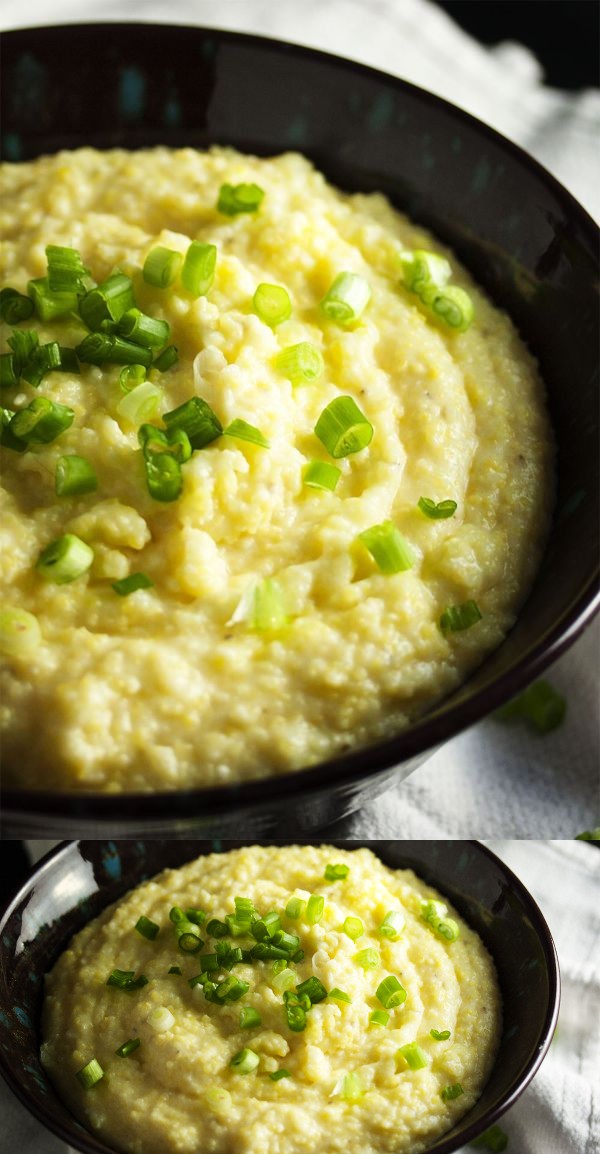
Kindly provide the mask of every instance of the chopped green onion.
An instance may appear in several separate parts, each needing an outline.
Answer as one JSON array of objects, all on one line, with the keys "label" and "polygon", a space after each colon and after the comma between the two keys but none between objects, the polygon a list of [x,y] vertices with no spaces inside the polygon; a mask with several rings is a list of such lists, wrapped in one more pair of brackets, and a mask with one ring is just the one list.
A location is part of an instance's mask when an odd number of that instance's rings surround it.
[{"label": "chopped green onion", "polygon": [[94,468],[88,460],[76,455],[60,456],[56,462],[55,477],[55,492],[57,496],[68,496],[85,494],[96,490],[98,486],[98,480]]},{"label": "chopped green onion", "polygon": [[262,1020],[260,1013],[254,1007],[243,1007],[240,1012],[239,1021],[239,1026],[244,1029],[261,1026]]},{"label": "chopped green onion", "polygon": [[[204,942],[197,934],[190,929],[185,929],[178,937],[178,944],[181,951],[185,953],[195,954],[203,948]],[[186,926],[190,926],[192,923],[186,923]]]},{"label": "chopped green onion", "polygon": [[162,373],[174,366],[178,360],[178,348],[174,345],[169,345],[156,357],[152,363],[152,368]]},{"label": "chopped green onion", "polygon": [[187,434],[193,449],[200,449],[210,443],[222,434],[223,429],[219,419],[207,403],[200,396],[194,396],[176,408],[164,414],[163,419],[168,430],[179,428],[183,429]]},{"label": "chopped green onion", "polygon": [[288,951],[290,955],[295,953],[299,947],[300,943],[300,938],[296,935],[287,933],[285,930],[279,929],[272,933],[271,937],[272,937],[273,944],[280,946]]},{"label": "chopped green onion", "polygon": [[129,393],[138,385],[142,383],[146,380],[147,370],[146,366],[141,364],[127,364],[121,370],[119,376],[119,383],[121,390],[125,393]]},{"label": "chopped green onion", "polygon": [[47,275],[49,288],[53,292],[84,292],[89,275],[89,270],[84,267],[79,252],[71,247],[52,245],[48,245],[45,250],[47,261]]},{"label": "chopped green onion", "polygon": [[174,457],[181,463],[186,461],[192,456],[192,448],[189,438],[183,429],[175,428],[165,432],[151,424],[143,423],[138,430],[138,440],[146,458],[150,458],[154,456],[167,453]]},{"label": "chopped green onion", "polygon": [[269,442],[259,429],[242,419],[234,419],[228,426],[223,429],[223,435],[243,440],[256,445],[266,448],[270,447]]},{"label": "chopped green onion", "polygon": [[258,918],[252,922],[251,929],[252,936],[258,941],[261,941],[272,936],[281,929],[281,925],[279,916],[275,911],[271,911],[262,918]]},{"label": "chopped green onion", "polygon": [[434,1040],[439,1041],[443,1041],[449,1039],[451,1036],[451,1031],[447,1030],[439,1031],[435,1029],[430,1029],[430,1035]]},{"label": "chopped green onion", "polygon": [[415,1042],[400,1047],[396,1053],[396,1057],[402,1057],[410,1069],[416,1070],[424,1068],[430,1064],[430,1060],[426,1052]]},{"label": "chopped green onion", "polygon": [[284,967],[281,971],[274,975],[272,982],[273,988],[282,993],[290,989],[295,985],[297,978],[296,973],[290,969],[287,961],[282,959],[281,961]]},{"label": "chopped green onion", "polygon": [[320,303],[320,308],[327,318],[345,325],[350,324],[358,320],[371,299],[371,289],[369,283],[362,275],[349,272],[342,272],[336,277]]},{"label": "chopped green onion", "polygon": [[351,1103],[356,1103],[365,1095],[365,1088],[358,1072],[351,1072],[341,1075],[330,1096],[331,1097],[339,1095],[345,1100]]},{"label": "chopped green onion", "polygon": [[120,597],[128,596],[134,592],[143,589],[149,588],[154,586],[152,579],[142,572],[136,572],[116,581],[111,584],[113,589]]},{"label": "chopped green onion", "polygon": [[367,948],[357,952],[354,956],[354,962],[365,970],[375,969],[380,966],[380,956],[378,951],[373,948]]},{"label": "chopped green onion", "polygon": [[275,579],[267,578],[257,583],[253,591],[252,608],[250,624],[253,629],[259,632],[275,631],[284,627],[288,621],[283,598],[283,593],[279,584]]},{"label": "chopped green onion", "polygon": [[144,314],[140,309],[135,307],[126,311],[119,320],[117,326],[118,331],[126,338],[145,348],[161,348],[165,345],[170,333],[170,326],[167,321]]},{"label": "chopped green onion", "polygon": [[52,341],[43,345],[35,347],[21,371],[21,376],[34,387],[38,387],[46,374],[61,367],[61,354],[58,342]]},{"label": "chopped green onion", "polygon": [[292,1074],[286,1068],[281,1068],[269,1074],[269,1078],[273,1081],[278,1081],[282,1079],[292,1077]]},{"label": "chopped green onion", "polygon": [[373,435],[373,427],[350,396],[339,396],[330,402],[322,412],[313,430],[333,458],[337,459],[362,450],[371,442]]},{"label": "chopped green onion", "polygon": [[217,954],[212,952],[211,954],[204,954],[200,959],[200,964],[202,973],[202,977],[204,974],[218,971],[221,967],[221,963]]},{"label": "chopped green onion", "polygon": [[305,995],[310,999],[311,1005],[316,1004],[323,1000],[327,997],[327,992],[321,981],[316,976],[313,976],[297,986],[296,992],[299,997]]},{"label": "chopped green onion", "polygon": [[437,503],[433,499],[426,497],[421,497],[418,502],[418,507],[425,516],[431,519],[446,519],[452,517],[456,511],[457,507],[457,503],[449,499],[443,500]]},{"label": "chopped green onion", "polygon": [[157,937],[160,928],[159,925],[142,915],[138,920],[134,928],[139,933],[147,939],[153,941]]},{"label": "chopped green onion", "polygon": [[469,1144],[474,1147],[483,1148],[492,1152],[492,1154],[500,1154],[507,1149],[509,1142],[508,1135],[497,1125],[493,1125],[476,1139],[472,1140]]},{"label": "chopped green onion", "polygon": [[406,288],[418,295],[433,286],[438,290],[447,284],[452,272],[449,262],[443,257],[435,253],[423,250],[407,251],[400,254],[400,260],[403,276],[403,282]]},{"label": "chopped green onion", "polygon": [[259,1064],[260,1060],[259,1056],[250,1048],[245,1048],[234,1055],[230,1062],[230,1067],[240,1074],[247,1074],[256,1070]]},{"label": "chopped green onion", "polygon": [[229,931],[226,923],[217,919],[211,919],[206,926],[206,931],[210,937],[219,939],[225,937]]},{"label": "chopped green onion", "polygon": [[203,1095],[204,1103],[216,1114],[225,1118],[230,1116],[233,1104],[232,1098],[228,1091],[221,1087],[217,1086],[210,1086]]},{"label": "chopped green onion", "polygon": [[30,297],[22,294],[11,288],[5,288],[0,293],[0,318],[10,325],[15,325],[30,318],[34,310],[34,302]]},{"label": "chopped green onion", "polygon": [[285,910],[286,916],[291,920],[297,920],[301,918],[305,910],[306,902],[298,897],[291,897],[288,901]]},{"label": "chopped green onion", "polygon": [[36,569],[44,579],[57,584],[63,584],[68,583],[83,575],[90,568],[94,558],[94,553],[91,547],[74,534],[65,534],[48,544],[42,551],[36,564]]},{"label": "chopped green onion", "polygon": [[326,880],[332,881],[345,879],[348,875],[350,871],[350,867],[345,864],[339,863],[337,864],[327,864],[325,870],[324,876]]},{"label": "chopped green onion", "polygon": [[459,936],[460,930],[458,924],[454,919],[447,917],[447,908],[445,904],[441,902],[431,900],[421,902],[421,916],[433,929],[439,936],[450,942],[457,940]]},{"label": "chopped green onion", "polygon": [[15,387],[19,382],[19,374],[17,371],[17,361],[16,356],[12,353],[4,353],[0,355],[0,388]]},{"label": "chopped green onion", "polygon": [[34,615],[23,609],[5,606],[7,607],[0,609],[0,652],[7,656],[29,657],[41,643],[41,630],[37,619]]},{"label": "chopped green onion", "polygon": [[336,987],[330,990],[327,996],[332,999],[350,1004],[352,1004],[352,1000],[348,994]]},{"label": "chopped green onion", "polygon": [[193,923],[199,926],[203,925],[206,920],[206,913],[201,909],[193,907],[185,911],[187,919]]},{"label": "chopped green onion", "polygon": [[181,254],[164,246],[155,246],[146,256],[142,271],[144,281],[154,287],[165,288],[172,284],[176,278],[182,263],[183,258]]},{"label": "chopped green onion", "polygon": [[216,265],[217,249],[215,245],[196,241],[192,241],[186,253],[181,273],[181,282],[186,291],[195,297],[205,296],[213,283]]},{"label": "chopped green onion", "polygon": [[600,828],[597,828],[590,831],[584,831],[576,836],[575,840],[594,841],[600,841]]},{"label": "chopped green onion", "polygon": [[120,1057],[125,1058],[131,1055],[141,1044],[140,1038],[136,1037],[127,1041],[116,1049],[115,1054]]},{"label": "chopped green onion", "polygon": [[142,364],[148,368],[152,361],[152,350],[113,334],[102,332],[92,332],[85,337],[75,350],[80,360],[86,363],[101,365],[105,363],[124,364]]},{"label": "chopped green onion", "polygon": [[307,1022],[306,1017],[306,1011],[303,1006],[289,1000],[285,1006],[286,1017],[288,1026],[293,1032],[302,1032],[306,1027]]},{"label": "chopped green onion", "polygon": [[149,381],[144,381],[133,388],[121,398],[116,407],[117,413],[133,425],[145,422],[156,415],[163,395],[162,390],[156,385]]},{"label": "chopped green onion", "polygon": [[55,371],[73,374],[71,373],[80,374],[80,367],[76,352],[74,348],[59,345],[60,360],[58,365],[54,366]]},{"label": "chopped green onion", "polygon": [[187,919],[184,910],[180,907],[174,906],[176,907],[172,907],[169,913],[169,917],[175,926],[182,922],[184,922],[189,919]]},{"label": "chopped green onion", "polygon": [[115,322],[119,321],[122,315],[130,309],[135,307],[135,303],[132,280],[123,273],[116,272],[112,274],[96,287],[88,292],[79,302],[79,313],[85,324],[93,331],[98,331],[104,321]]},{"label": "chopped green onion", "polygon": [[27,448],[27,444],[14,435],[10,427],[12,420],[16,415],[15,411],[0,406],[0,444],[17,452],[25,452]]},{"label": "chopped green onion", "polygon": [[370,1024],[386,1028],[390,1020],[390,1014],[381,1010],[376,1010],[371,1012],[369,1019]]},{"label": "chopped green onion", "polygon": [[278,370],[291,381],[292,385],[297,386],[306,385],[311,383],[320,377],[324,369],[324,362],[320,349],[308,342],[300,342],[294,345],[285,348],[276,356],[275,364]]},{"label": "chopped green onion", "polygon": [[46,322],[77,312],[80,303],[77,293],[73,291],[66,291],[54,292],[50,290],[48,279],[44,277],[28,281],[27,291],[32,301],[36,314],[41,321]]},{"label": "chopped green onion", "polygon": [[144,987],[148,982],[148,978],[144,975],[140,975],[135,979],[135,971],[123,971],[115,968],[109,976],[106,983],[107,986],[115,987],[123,991],[128,992],[135,991]]},{"label": "chopped green onion", "polygon": [[363,922],[360,918],[352,916],[347,916],[343,925],[343,932],[354,941],[364,934],[365,931]]},{"label": "chopped green onion", "polygon": [[319,460],[311,460],[302,470],[303,483],[309,487],[324,490],[333,491],[336,487],[341,475],[341,470],[336,466],[328,462],[324,462]]},{"label": "chopped green onion", "polygon": [[441,1097],[443,1101],[447,1101],[455,1099],[464,1094],[464,1091],[460,1083],[455,1083],[457,1084],[450,1085],[444,1088],[441,1092]]},{"label": "chopped green onion", "polygon": [[16,328],[8,339],[8,344],[14,354],[15,360],[15,366],[19,366],[19,372],[21,367],[26,363],[33,352],[39,345],[39,336],[36,330],[32,329],[17,330]]},{"label": "chopped green onion", "polygon": [[324,913],[325,900],[323,896],[319,895],[311,895],[308,900],[306,908],[305,919],[309,925],[319,924]]},{"label": "chopped green onion", "polygon": [[396,941],[400,937],[405,925],[405,919],[403,914],[397,910],[392,910],[387,912],[379,928],[379,934],[383,937],[390,939],[392,941]]},{"label": "chopped green onion", "polygon": [[264,190],[254,183],[240,183],[236,185],[225,183],[220,187],[217,203],[217,211],[229,216],[245,213],[255,212],[259,207],[264,197]]},{"label": "chopped green onion", "polygon": [[157,1006],[151,1010],[146,1019],[147,1024],[157,1033],[163,1033],[171,1029],[175,1022],[175,1017],[168,1008],[161,1006]]},{"label": "chopped green onion", "polygon": [[14,435],[29,444],[48,443],[54,440],[72,424],[75,416],[74,410],[65,405],[52,401],[45,397],[35,397],[27,407],[15,413],[10,422],[9,428]]},{"label": "chopped green onion", "polygon": [[387,576],[411,569],[416,558],[410,546],[393,522],[387,521],[369,528],[358,534],[358,538],[365,546],[381,572]]},{"label": "chopped green onion", "polygon": [[391,1009],[404,1003],[407,997],[407,992],[399,980],[394,975],[390,975],[383,980],[379,985],[376,991],[376,997],[386,1009]]},{"label": "chopped green onion", "polygon": [[457,605],[449,606],[445,609],[440,618],[440,627],[443,632],[456,632],[470,628],[482,619],[482,614],[474,600],[471,599],[463,603]]},{"label": "chopped green onion", "polygon": [[259,319],[271,327],[275,327],[289,318],[292,312],[292,306],[290,298],[285,288],[276,284],[260,283],[253,296],[253,308]]},{"label": "chopped green onion", "polygon": [[173,974],[181,976],[182,975],[182,971],[180,967],[176,965],[174,965],[169,968],[168,973],[169,974]]},{"label": "chopped green onion", "polygon": [[104,1072],[100,1064],[94,1057],[82,1068],[77,1072],[76,1076],[80,1083],[85,1089],[89,1089],[99,1082],[104,1076]]},{"label": "chopped green onion", "polygon": [[474,307],[470,297],[466,291],[458,286],[450,285],[434,295],[432,300],[427,302],[435,315],[441,317],[448,326],[459,332],[463,332],[470,327],[474,314]]},{"label": "chopped green onion", "polygon": [[541,734],[547,733],[558,727],[564,719],[566,712],[567,704],[565,698],[556,691],[550,683],[542,679],[533,683],[522,693],[495,712],[494,716],[501,720],[510,720],[516,717],[524,718]]},{"label": "chopped green onion", "polygon": [[256,944],[250,951],[253,959],[258,959],[263,960],[268,958],[289,960],[289,953],[284,949],[274,945],[268,941],[263,941]]}]

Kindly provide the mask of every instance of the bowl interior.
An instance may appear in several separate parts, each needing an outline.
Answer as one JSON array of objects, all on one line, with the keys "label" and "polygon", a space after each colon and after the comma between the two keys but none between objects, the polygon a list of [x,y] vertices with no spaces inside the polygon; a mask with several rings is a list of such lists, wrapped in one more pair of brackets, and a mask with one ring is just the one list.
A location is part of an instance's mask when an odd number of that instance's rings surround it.
[{"label": "bowl interior", "polygon": [[[475,119],[432,95],[375,70],[319,52],[263,38],[196,28],[134,24],[98,24],[22,30],[3,34],[3,100],[2,157],[22,161],[59,148],[166,145],[204,147],[216,142],[263,155],[296,148],[306,153],[342,190],[380,191],[450,245],[501,307],[507,308],[540,363],[557,438],[558,472],[555,522],[537,582],[516,625],[504,643],[465,684],[416,725],[396,738],[342,756],[325,768],[293,774],[291,782],[281,779],[250,783],[235,790],[236,806],[272,808],[298,789],[319,795],[348,787],[336,816],[357,804],[360,782],[401,763],[409,773],[433,748],[508,699],[540,672],[575,638],[598,606],[598,451],[597,360],[598,338],[598,246],[596,226],[569,194],[530,157]],[[233,791],[215,789],[188,793],[178,811],[172,795],[104,798],[101,808],[69,795],[6,791],[4,811],[9,823],[12,814],[78,818],[93,810],[100,825],[126,816],[132,831],[139,831],[143,820],[159,824],[195,813],[227,813]],[[89,84],[88,60],[95,60],[95,84]]]},{"label": "bowl interior", "polygon": [[[39,1059],[39,1025],[44,973],[50,970],[72,935],[94,916],[134,886],[164,868],[178,866],[199,855],[249,844],[242,841],[97,841],[69,843],[55,850],[36,870],[8,906],[0,922],[0,1068],[10,1086],[30,1110],[55,1133],[85,1154],[113,1154],[108,1147],[81,1127],[62,1104],[46,1076]],[[501,861],[476,842],[382,841],[360,843],[370,848],[392,868],[410,868],[448,896],[485,942],[495,960],[504,1002],[503,1032],[497,1063],[479,1101],[457,1127],[430,1147],[431,1154],[449,1154],[492,1124],[526,1087],[550,1044],[558,1012],[559,978],[556,956],[548,928],[530,895]]]}]

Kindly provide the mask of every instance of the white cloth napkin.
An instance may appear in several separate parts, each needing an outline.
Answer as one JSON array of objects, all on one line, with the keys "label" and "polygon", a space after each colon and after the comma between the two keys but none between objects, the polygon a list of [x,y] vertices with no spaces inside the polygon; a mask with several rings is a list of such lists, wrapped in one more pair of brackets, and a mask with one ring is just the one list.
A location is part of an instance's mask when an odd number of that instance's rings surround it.
[{"label": "white cloth napkin", "polygon": [[[550,169],[589,210],[600,219],[600,166],[599,162],[600,94],[595,90],[567,93],[545,87],[538,62],[521,44],[505,43],[490,52],[457,27],[443,10],[424,0],[222,0],[217,4],[210,0],[132,0],[125,13],[121,0],[29,0],[25,8],[15,0],[4,0],[4,28],[50,23],[134,19],[159,22],[193,23],[265,34],[332,51],[394,73],[431,90],[479,117],[525,148]],[[569,699],[566,725],[542,739],[521,725],[507,727],[488,719],[451,741],[401,785],[338,826],[341,836],[467,836],[475,831],[479,836],[570,837],[600,821],[598,767],[600,763],[600,726],[597,691],[600,668],[600,625],[599,621],[551,670],[550,679]]]},{"label": "white cloth napkin", "polygon": [[[584,842],[491,841],[486,844],[515,872],[540,906],[556,943],[562,975],[562,1000],[557,1034],[541,1069],[519,1101],[501,1120],[501,1127],[509,1137],[508,1154],[596,1154],[600,1148],[600,1097],[597,1092],[600,1066],[600,852],[597,847]],[[0,1150],[19,1149],[20,1154],[74,1154],[31,1118],[0,1080],[0,1108],[4,1130]],[[28,847],[33,861],[45,853],[52,843],[29,842]]]}]

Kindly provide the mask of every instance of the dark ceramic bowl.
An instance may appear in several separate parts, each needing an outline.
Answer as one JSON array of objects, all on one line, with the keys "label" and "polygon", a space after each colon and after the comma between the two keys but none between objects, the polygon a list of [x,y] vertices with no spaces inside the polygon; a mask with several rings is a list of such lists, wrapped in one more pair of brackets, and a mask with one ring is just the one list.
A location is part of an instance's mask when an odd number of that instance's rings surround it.
[{"label": "dark ceramic bowl", "polygon": [[513,632],[470,680],[418,723],[396,737],[292,775],[232,787],[158,794],[103,796],[6,790],[3,801],[5,829],[10,836],[146,836],[204,834],[263,836],[282,828],[312,830],[347,814],[408,775],[441,744],[516,694],[573,642],[598,607],[598,435],[597,420],[598,286],[597,230],[591,219],[564,189],[528,155],[464,112],[409,84],[347,60],[273,40],[197,28],[147,25],[99,24],[11,31],[3,36],[3,155],[13,161],[80,145],[140,147],[158,143],[204,147],[216,142],[265,155],[292,148],[303,150],[342,190],[382,190],[399,207],[447,242],[497,303],[507,309],[541,364],[558,442],[558,490],[554,526],[537,582]]},{"label": "dark ceramic bowl", "polygon": [[[87,841],[66,843],[50,854],[35,870],[8,905],[0,920],[0,1069],[11,1088],[36,1117],[78,1151],[88,1154],[115,1154],[109,1147],[82,1128],[61,1102],[47,1078],[39,1059],[39,1026],[43,974],[50,970],[72,935],[109,904],[142,881],[167,867],[176,867],[201,854],[234,848],[249,841]],[[559,1001],[559,969],[552,938],[539,908],[513,873],[485,847],[475,842],[445,841],[335,842],[345,847],[368,846],[391,868],[410,868],[447,896],[482,938],[495,960],[504,1003],[503,1033],[495,1066],[479,1101],[457,1126],[429,1148],[428,1154],[451,1154],[495,1123],[518,1098],[536,1072],[550,1044],[557,1020]]]}]

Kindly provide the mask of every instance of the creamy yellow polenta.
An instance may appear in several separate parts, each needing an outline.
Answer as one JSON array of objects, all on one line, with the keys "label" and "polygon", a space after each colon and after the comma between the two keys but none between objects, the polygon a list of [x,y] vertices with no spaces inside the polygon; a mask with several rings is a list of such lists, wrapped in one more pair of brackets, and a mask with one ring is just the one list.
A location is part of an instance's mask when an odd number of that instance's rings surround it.
[{"label": "creamy yellow polenta", "polygon": [[[367,849],[348,850],[324,846],[252,847],[208,856],[145,883],[103,913],[75,937],[46,980],[41,1060],[66,1103],[84,1123],[111,1145],[130,1154],[258,1154],[385,1154],[419,1154],[473,1106],[489,1075],[501,1034],[500,996],[493,963],[478,936],[450,909],[460,934],[454,942],[442,938],[422,916],[422,903],[442,898],[409,870],[391,871]],[[217,1003],[206,998],[203,986],[189,983],[201,970],[201,957],[216,950],[209,923],[233,913],[235,897],[250,898],[258,914],[278,911],[284,932],[299,937],[304,959],[275,974],[273,960],[243,962],[213,977],[219,982],[233,975],[250,987],[239,1000]],[[313,976],[328,994],[306,1011],[306,1029],[295,1033],[288,1025],[280,974],[292,971],[291,991]],[[179,950],[176,926],[169,918],[172,907],[203,910],[202,950],[192,956]],[[390,975],[407,991],[404,1002],[390,1009],[386,1026],[370,1022],[373,1011],[385,1012],[376,991]],[[322,920],[310,925],[307,905],[297,920],[284,914],[291,896],[305,903],[311,895],[324,895]],[[115,967],[149,979],[141,989],[127,992],[105,984]],[[87,1090],[76,1076],[95,1058],[104,1076]],[[381,924],[392,913],[406,922],[395,941],[381,934]],[[141,916],[159,926],[155,940],[147,940],[134,927]],[[246,1074],[230,1064],[244,1050],[252,1052],[254,1068]],[[260,1024],[241,1029],[240,1014],[249,1006],[260,1014]],[[415,1043],[420,1049],[420,1068],[411,1068],[401,1050]],[[326,865],[349,866],[346,878],[325,881]],[[361,920],[365,932],[355,940],[349,934],[348,917]],[[139,1039],[139,1046],[125,1059],[115,1053],[126,1041]],[[257,945],[253,935],[227,939],[248,948]],[[374,952],[372,969],[360,964],[366,950]],[[269,1076],[283,1070],[289,1075],[275,1081]]]},{"label": "creamy yellow polenta", "polygon": [[[81,365],[81,372],[50,372],[36,389],[26,383],[3,390],[3,405],[16,412],[41,395],[74,409],[74,422],[55,440],[20,453],[4,449],[0,568],[3,602],[34,617],[23,645],[8,621],[0,692],[5,784],[120,792],[213,785],[288,772],[396,732],[459,684],[510,629],[540,559],[551,503],[552,441],[536,366],[504,313],[494,308],[452,257],[452,283],[469,291],[476,318],[465,333],[452,330],[403,285],[400,255],[405,250],[442,248],[377,195],[343,195],[298,154],[263,160],[217,148],[206,153],[160,149],[133,153],[85,149],[3,168],[0,203],[3,283],[24,293],[29,279],[45,276],[47,244],[75,247],[97,282],[118,268],[132,277],[139,308],[169,323],[179,362],[165,373],[150,373],[162,392],[155,421],[196,394],[209,403],[223,425],[241,419],[261,430],[269,448],[223,435],[182,464],[183,492],[174,503],[159,502],[148,493],[136,424],[123,415],[119,365]],[[325,406],[338,396],[351,396],[374,430],[369,446],[335,462],[342,474],[335,491],[316,490],[303,483],[307,461],[332,461],[313,429]],[[177,280],[166,290],[147,285],[140,273],[146,256],[157,244],[185,254],[192,238],[217,245],[216,274],[208,294],[194,299]],[[91,568],[67,585],[44,580],[35,566],[44,547],[63,534],[73,534],[94,550]],[[346,327],[324,316],[318,304],[340,271],[366,277],[372,297],[357,323]],[[391,520],[411,548],[412,568],[386,576],[357,535]],[[306,340],[321,352],[325,370],[315,382],[296,388],[275,363],[280,350]],[[88,459],[98,476],[98,490],[75,497],[55,497],[57,458],[72,453]],[[284,285],[293,304],[290,318],[273,327],[255,314],[252,297],[259,283]],[[258,211],[231,217],[216,210],[220,186],[255,181],[265,192]],[[274,581],[286,621],[275,629],[257,627],[247,606],[265,578]],[[36,327],[41,341],[76,347],[86,333],[76,318],[44,324],[34,319],[17,327]],[[474,600],[482,618],[459,633],[439,628],[444,609]],[[454,517],[431,521],[417,508],[420,497],[457,502]],[[112,583],[142,571],[154,585],[121,598]],[[3,324],[3,352],[12,328]]]}]

